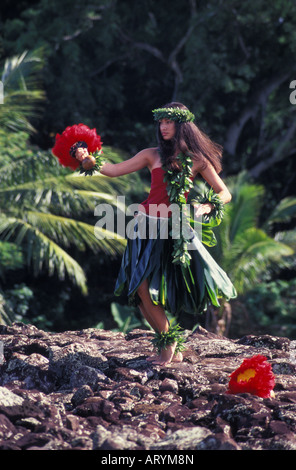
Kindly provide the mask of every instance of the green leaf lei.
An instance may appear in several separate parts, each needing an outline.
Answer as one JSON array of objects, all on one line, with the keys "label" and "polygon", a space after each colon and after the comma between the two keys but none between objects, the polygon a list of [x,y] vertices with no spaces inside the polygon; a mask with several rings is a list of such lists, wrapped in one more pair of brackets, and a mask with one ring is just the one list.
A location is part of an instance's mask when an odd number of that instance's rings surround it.
[{"label": "green leaf lei", "polygon": [[[187,202],[186,197],[186,193],[189,192],[193,185],[191,178],[192,174],[192,158],[181,153],[176,157],[181,166],[181,170],[171,170],[166,168],[164,164],[163,165],[165,172],[164,182],[167,182],[167,191],[169,198],[171,204],[178,204],[180,211],[180,236],[173,239],[174,244],[172,256],[173,256],[173,263],[181,264],[185,267],[189,267],[190,263],[191,257],[187,249],[187,245],[190,241],[184,237],[182,228],[184,223],[190,223],[190,215],[185,213],[182,206]],[[174,229],[172,226],[172,232]]]},{"label": "green leaf lei", "polygon": [[[187,281],[188,274],[194,284],[194,279],[190,267],[191,256],[188,251],[187,246],[190,241],[183,234],[182,228],[187,224],[194,229],[197,224],[202,226],[202,243],[210,247],[215,246],[217,242],[213,229],[221,223],[224,212],[224,205],[220,197],[211,188],[202,195],[192,200],[193,204],[197,202],[200,204],[211,203],[214,207],[211,213],[202,217],[203,221],[192,219],[191,215],[186,213],[183,209],[183,205],[186,205],[186,194],[193,187],[193,183],[190,177],[192,176],[192,158],[181,153],[177,157],[181,167],[181,171],[168,169],[163,162],[163,168],[165,172],[164,180],[167,184],[167,190],[169,198],[171,204],[178,204],[179,206],[181,232],[178,237],[173,238],[173,253],[172,251],[173,262],[181,265],[184,277],[188,290],[190,291],[189,285]],[[174,227],[173,226],[171,234],[173,234]]]},{"label": "green leaf lei", "polygon": [[203,194],[192,200],[192,204],[196,203],[201,204],[209,203],[213,205],[214,207],[210,214],[208,214],[208,218],[210,219],[217,218],[221,220],[222,220],[224,213],[224,204],[218,194],[214,192],[213,188],[210,188],[208,191]]},{"label": "green leaf lei", "polygon": [[173,326],[171,322],[169,328],[167,332],[155,332],[152,342],[159,355],[161,351],[166,349],[170,345],[176,343],[175,354],[184,350],[185,348],[184,344],[185,339],[181,331],[181,327],[177,324]]}]

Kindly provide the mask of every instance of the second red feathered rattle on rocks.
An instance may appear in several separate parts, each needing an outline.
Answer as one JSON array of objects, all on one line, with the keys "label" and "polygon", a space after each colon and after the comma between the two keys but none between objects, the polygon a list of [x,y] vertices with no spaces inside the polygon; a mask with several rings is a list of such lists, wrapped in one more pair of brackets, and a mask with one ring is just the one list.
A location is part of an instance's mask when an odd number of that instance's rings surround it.
[{"label": "second red feathered rattle on rocks", "polygon": [[230,376],[228,393],[232,394],[243,393],[249,393],[264,398],[273,398],[274,394],[273,389],[275,385],[275,378],[271,366],[267,361],[266,357],[259,354],[250,358],[245,359],[238,369],[235,370]]},{"label": "second red feathered rattle on rocks", "polygon": [[97,134],[96,129],[91,129],[86,125],[81,123],[69,126],[60,134],[56,134],[55,143],[52,152],[63,166],[68,167],[74,170],[80,168],[80,173],[84,173],[86,175],[92,175],[95,171],[99,171],[103,163],[102,154],[102,146],[101,137]]}]

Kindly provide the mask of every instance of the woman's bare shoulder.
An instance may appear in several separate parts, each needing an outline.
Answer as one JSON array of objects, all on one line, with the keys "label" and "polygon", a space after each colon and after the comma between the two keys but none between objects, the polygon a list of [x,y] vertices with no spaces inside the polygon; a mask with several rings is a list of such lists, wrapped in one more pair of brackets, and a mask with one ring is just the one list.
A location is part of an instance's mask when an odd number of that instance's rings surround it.
[{"label": "woman's bare shoulder", "polygon": [[149,147],[151,148],[146,148],[141,151],[142,152],[146,154],[146,155],[151,157],[153,159],[158,158],[156,157],[160,157],[159,156],[158,148],[156,147]]},{"label": "woman's bare shoulder", "polygon": [[157,147],[149,147],[151,148],[146,148],[141,151],[142,155],[145,156],[146,159],[148,163],[147,165],[150,170],[157,166],[159,166],[160,160],[160,156]]}]

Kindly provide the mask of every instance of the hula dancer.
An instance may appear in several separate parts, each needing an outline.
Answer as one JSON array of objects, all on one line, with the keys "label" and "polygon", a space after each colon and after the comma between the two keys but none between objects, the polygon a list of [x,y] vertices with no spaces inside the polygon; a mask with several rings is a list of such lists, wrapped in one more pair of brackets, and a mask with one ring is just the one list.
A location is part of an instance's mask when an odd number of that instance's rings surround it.
[{"label": "hula dancer", "polygon": [[[205,231],[207,223],[212,228],[211,219],[216,221],[216,226],[221,221],[224,205],[232,199],[230,193],[219,175],[221,171],[222,148],[210,140],[194,123],[194,115],[181,103],[173,102],[152,111],[158,126],[158,147],[144,149],[128,160],[116,164],[104,163],[97,155],[96,162],[97,167],[102,174],[111,177],[121,176],[148,167],[151,174],[151,188],[147,199],[140,204],[135,215],[133,231],[128,238],[115,288],[115,295],[127,294],[131,302],[136,302],[140,310],[155,332],[153,343],[158,354],[150,359],[154,364],[165,365],[173,361],[181,362],[183,358],[184,339],[179,326],[170,324],[165,311],[175,315],[182,311],[194,314],[203,312],[209,303],[219,307],[219,298],[230,299],[236,297],[236,291],[226,274],[213,259],[194,230],[190,229],[176,237],[176,227],[180,225],[173,216],[179,207],[179,220],[190,227],[190,216],[182,210],[187,201],[187,197],[196,176],[200,174],[212,189],[199,201],[193,201],[195,220],[202,216],[206,222],[202,224]],[[71,140],[72,158],[86,158],[84,146],[74,143],[85,140],[80,134],[75,142]]]}]

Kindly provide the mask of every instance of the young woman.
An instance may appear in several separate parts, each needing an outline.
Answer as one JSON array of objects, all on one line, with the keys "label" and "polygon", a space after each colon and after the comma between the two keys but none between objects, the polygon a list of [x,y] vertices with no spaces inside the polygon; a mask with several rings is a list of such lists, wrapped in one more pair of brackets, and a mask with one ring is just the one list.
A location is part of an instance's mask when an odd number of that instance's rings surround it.
[{"label": "young woman", "polygon": [[[116,164],[104,163],[100,166],[100,172],[109,177],[116,177],[141,170],[147,166],[151,173],[151,188],[148,198],[140,204],[135,217],[134,231],[137,236],[129,236],[115,288],[116,296],[126,292],[129,298],[137,303],[143,315],[155,331],[154,343],[158,349],[158,355],[148,359],[156,364],[165,365],[173,361],[182,361],[182,339],[178,325],[172,326],[167,319],[166,310],[174,315],[184,311],[195,314],[203,311],[209,303],[219,306],[219,298],[223,297],[228,300],[236,296],[235,289],[227,276],[210,255],[194,231],[190,230],[190,239],[174,237],[172,233],[174,223],[170,209],[176,203],[180,207],[186,202],[189,190],[196,175],[200,174],[213,190],[216,196],[194,207],[195,218],[209,215],[232,199],[229,191],[220,177],[222,148],[213,142],[193,123],[194,115],[181,103],[173,102],[153,111],[154,118],[158,123],[158,147],[144,149],[128,160]],[[71,148],[71,155],[81,161],[86,157],[85,149],[78,143]],[[163,236],[163,221],[168,223],[167,236]],[[149,236],[152,224],[154,228],[154,236]],[[141,237],[140,225],[146,229]],[[190,253],[186,251],[189,241],[191,246]]]}]

